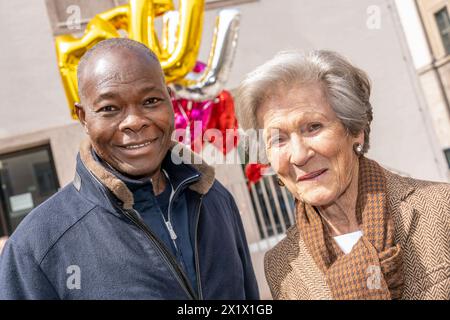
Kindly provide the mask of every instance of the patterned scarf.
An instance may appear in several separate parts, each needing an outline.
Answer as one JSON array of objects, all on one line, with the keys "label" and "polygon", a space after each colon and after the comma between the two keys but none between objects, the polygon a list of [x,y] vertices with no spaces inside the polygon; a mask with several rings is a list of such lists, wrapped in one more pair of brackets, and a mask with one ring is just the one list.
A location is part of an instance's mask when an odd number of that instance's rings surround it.
[{"label": "patterned scarf", "polygon": [[300,233],[316,264],[326,276],[326,280],[334,299],[401,299],[403,287],[402,252],[400,245],[394,243],[394,226],[387,207],[386,189],[385,178],[381,167],[374,161],[361,157],[359,162],[358,193],[356,211],[358,222],[362,227],[363,235],[355,245],[349,254],[344,254],[329,233],[324,231],[322,220],[314,208],[307,204],[297,201],[297,225]]}]

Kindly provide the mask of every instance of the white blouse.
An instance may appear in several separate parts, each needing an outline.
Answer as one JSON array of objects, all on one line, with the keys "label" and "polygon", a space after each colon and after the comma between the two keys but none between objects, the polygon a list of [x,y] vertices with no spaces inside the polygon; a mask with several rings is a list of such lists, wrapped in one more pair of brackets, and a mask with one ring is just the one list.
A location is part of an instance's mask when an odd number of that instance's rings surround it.
[{"label": "white blouse", "polygon": [[353,232],[334,237],[334,239],[344,253],[346,254],[350,253],[353,247],[363,235],[362,231],[358,230],[358,231]]}]

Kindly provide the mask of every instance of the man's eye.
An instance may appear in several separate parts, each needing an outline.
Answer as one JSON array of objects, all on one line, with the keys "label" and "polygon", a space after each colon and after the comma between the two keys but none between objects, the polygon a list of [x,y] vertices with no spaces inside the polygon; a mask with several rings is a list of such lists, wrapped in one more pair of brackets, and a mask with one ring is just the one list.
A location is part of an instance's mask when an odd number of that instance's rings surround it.
[{"label": "man's eye", "polygon": [[118,109],[117,107],[110,105],[106,106],[105,106],[99,109],[98,112],[110,112],[117,111]]},{"label": "man's eye", "polygon": [[146,100],[145,99],[144,105],[147,106],[151,106],[156,104],[162,100],[159,98],[152,97],[154,98],[150,98]]}]

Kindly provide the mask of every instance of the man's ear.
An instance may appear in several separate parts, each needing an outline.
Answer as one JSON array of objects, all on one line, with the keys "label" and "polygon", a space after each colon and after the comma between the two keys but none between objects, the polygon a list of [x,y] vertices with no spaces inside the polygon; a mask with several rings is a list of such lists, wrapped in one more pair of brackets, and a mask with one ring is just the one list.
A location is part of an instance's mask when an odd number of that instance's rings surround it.
[{"label": "man's ear", "polygon": [[166,86],[168,93],[171,99],[172,97],[172,99],[175,98],[175,94],[172,89],[168,86]]},{"label": "man's ear", "polygon": [[76,102],[74,103],[75,109],[75,111],[78,118],[83,127],[85,128],[86,132],[87,134],[88,132],[88,131],[85,119],[85,112],[84,108],[80,103]]}]

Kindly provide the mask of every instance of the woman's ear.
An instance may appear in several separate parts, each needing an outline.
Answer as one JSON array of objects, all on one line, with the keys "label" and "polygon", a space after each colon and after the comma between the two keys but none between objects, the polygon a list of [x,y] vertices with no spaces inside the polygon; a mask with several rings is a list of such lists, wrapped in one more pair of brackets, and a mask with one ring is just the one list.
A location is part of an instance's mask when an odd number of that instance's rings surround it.
[{"label": "woman's ear", "polygon": [[361,130],[361,131],[356,137],[355,143],[356,142],[357,142],[361,144],[362,145],[364,145],[365,139],[365,135],[363,130]]},{"label": "woman's ear", "polygon": [[76,114],[81,124],[85,129],[85,130],[88,135],[88,130],[85,119],[85,112],[84,108],[80,103],[76,102],[75,104],[74,102],[75,110]]}]

